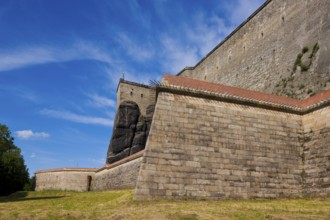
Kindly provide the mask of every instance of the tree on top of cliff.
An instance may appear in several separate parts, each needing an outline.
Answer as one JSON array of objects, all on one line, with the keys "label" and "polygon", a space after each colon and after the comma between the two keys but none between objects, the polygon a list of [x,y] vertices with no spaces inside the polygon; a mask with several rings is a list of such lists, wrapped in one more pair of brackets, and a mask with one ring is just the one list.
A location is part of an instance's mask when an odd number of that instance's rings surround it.
[{"label": "tree on top of cliff", "polygon": [[3,124],[0,124],[0,195],[7,195],[12,193],[23,189],[24,185],[29,182],[29,175],[22,154],[21,156],[21,151],[14,143],[14,139],[11,135],[11,133],[7,126]]}]

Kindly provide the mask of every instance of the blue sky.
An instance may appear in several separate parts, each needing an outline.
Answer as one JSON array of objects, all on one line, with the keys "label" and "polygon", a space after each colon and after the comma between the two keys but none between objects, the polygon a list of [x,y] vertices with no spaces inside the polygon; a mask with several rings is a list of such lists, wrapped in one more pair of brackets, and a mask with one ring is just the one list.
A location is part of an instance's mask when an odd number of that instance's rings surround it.
[{"label": "blue sky", "polygon": [[0,8],[0,122],[7,125],[15,138],[15,144],[20,147],[31,175],[37,170],[61,167],[99,167],[104,165],[115,113],[116,100],[115,93],[119,78],[124,74],[126,80],[149,84],[149,80],[160,80],[163,73],[177,73],[186,66],[193,66],[263,3],[264,0],[100,0],[7,0],[1,0]]}]

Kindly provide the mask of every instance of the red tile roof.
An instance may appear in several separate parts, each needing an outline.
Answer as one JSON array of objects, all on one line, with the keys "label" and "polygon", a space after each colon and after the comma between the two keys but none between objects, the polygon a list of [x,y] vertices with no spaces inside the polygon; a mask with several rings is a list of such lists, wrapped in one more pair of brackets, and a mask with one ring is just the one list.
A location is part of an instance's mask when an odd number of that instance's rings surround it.
[{"label": "red tile roof", "polygon": [[183,89],[187,89],[192,92],[197,91],[214,94],[221,95],[228,98],[234,98],[242,100],[267,104],[293,108],[298,109],[302,109],[311,107],[314,105],[330,100],[330,90],[323,91],[311,97],[304,100],[301,100],[285,97],[249,90],[236,87],[228,86],[190,78],[178,76],[168,75],[170,74],[164,74],[163,79],[164,79],[163,84],[165,86],[169,86],[173,88]]}]

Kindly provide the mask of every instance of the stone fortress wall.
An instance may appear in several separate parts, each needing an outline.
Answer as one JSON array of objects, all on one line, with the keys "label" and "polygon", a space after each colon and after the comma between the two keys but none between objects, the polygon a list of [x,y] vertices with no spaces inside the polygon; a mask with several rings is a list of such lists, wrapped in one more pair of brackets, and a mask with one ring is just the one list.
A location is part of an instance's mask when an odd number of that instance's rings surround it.
[{"label": "stone fortress wall", "polygon": [[117,92],[117,107],[116,116],[114,122],[112,134],[107,154],[106,164],[111,164],[124,158],[134,154],[144,149],[152,121],[152,117],[154,110],[156,99],[156,92],[154,88],[141,84],[131,82],[121,79],[118,85]]},{"label": "stone fortress wall", "polygon": [[[216,83],[297,98],[305,98],[318,92],[330,88],[330,67],[329,63],[330,57],[330,17],[329,13],[330,9],[330,3],[326,0],[268,0],[263,6],[252,15],[231,34],[194,67],[189,67],[181,71],[178,75],[184,76]],[[296,62],[299,62],[298,56],[302,51],[304,47],[309,48],[300,59],[302,63],[307,67],[311,61],[310,67],[305,71],[301,71],[300,65],[296,66],[296,71],[292,71]],[[312,50],[317,43],[318,49]]]},{"label": "stone fortress wall", "polygon": [[146,111],[148,106],[153,105],[155,104],[156,100],[156,94],[155,90],[151,87],[149,86],[120,79],[117,89],[117,110],[121,102],[128,101],[132,101],[138,104],[140,111],[143,116],[146,116]]},{"label": "stone fortress wall", "polygon": [[135,199],[153,199],[166,198],[189,199],[250,198],[267,198],[309,196],[330,196],[330,144],[329,140],[330,120],[330,90],[304,101],[269,95],[252,91],[218,85],[181,77],[175,77],[167,75],[163,78],[168,82],[166,86],[158,89],[158,95],[154,118],[141,167],[135,192]]},{"label": "stone fortress wall", "polygon": [[[67,189],[88,190],[87,175],[92,177],[91,190],[106,190],[126,188],[135,188],[134,199],[157,199],[161,198],[180,199],[262,198],[313,196],[330,196],[330,190],[330,68],[329,60],[330,36],[330,3],[326,0],[268,0],[265,4],[194,67],[186,68],[176,76],[165,75],[162,83],[155,88],[131,82],[120,80],[117,90],[117,115],[122,103],[132,102],[137,104],[142,116],[146,116],[151,124],[146,140],[145,150],[114,161],[88,174],[84,171],[59,169],[37,172],[37,190],[50,189]],[[148,116],[148,106],[156,104],[155,112]],[[139,121],[133,126],[136,133]],[[286,96],[303,99],[299,100],[280,96]],[[230,85],[236,87],[225,86],[220,84]]]},{"label": "stone fortress wall", "polygon": [[327,107],[308,114],[301,119],[303,123],[304,141],[302,144],[302,158],[303,164],[305,168],[304,172],[302,173],[304,194],[308,196],[318,195],[321,196],[330,196],[330,107]]},{"label": "stone fortress wall", "polygon": [[[84,191],[91,190],[135,189],[135,199],[157,199],[161,198],[182,199],[259,198],[293,197],[306,196],[330,196],[330,134],[330,89],[303,101],[232,87],[224,86],[184,77],[165,75],[163,82],[156,88],[157,102],[152,124],[145,150],[98,169],[59,169],[37,172],[37,190],[55,189]],[[93,178],[88,187],[88,176]]]}]

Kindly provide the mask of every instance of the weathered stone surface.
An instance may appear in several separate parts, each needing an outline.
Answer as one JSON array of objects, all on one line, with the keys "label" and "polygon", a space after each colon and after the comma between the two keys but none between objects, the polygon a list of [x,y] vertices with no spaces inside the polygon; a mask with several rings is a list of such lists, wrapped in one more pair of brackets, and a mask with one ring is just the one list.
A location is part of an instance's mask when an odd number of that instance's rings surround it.
[{"label": "weathered stone surface", "polygon": [[136,132],[142,131],[146,131],[146,118],[142,115],[140,115],[136,128]]},{"label": "weathered stone surface", "polygon": [[149,105],[146,109],[146,117],[140,114],[139,108],[137,104],[133,102],[129,101],[125,101],[120,104],[117,111],[113,132],[110,143],[107,156],[107,164],[113,163],[126,157],[139,151],[144,149],[146,143],[146,139],[149,131],[152,119],[153,112],[155,107],[154,105]]},{"label": "weathered stone surface", "polygon": [[299,139],[299,135],[302,131],[301,116],[280,112],[251,107],[247,108],[242,105],[162,92],[158,95],[157,106],[154,118],[158,120],[154,122],[149,137],[136,188],[135,199],[149,198],[212,199],[216,194],[222,197],[245,198],[271,198],[284,196],[288,197],[301,194],[301,175],[302,171],[301,150]]},{"label": "weathered stone surface", "polygon": [[140,111],[138,106],[136,103],[128,101],[124,101],[126,102],[121,103],[117,111],[117,113],[115,123],[115,127],[118,128],[131,128],[135,126],[140,115]]},{"label": "weathered stone surface", "polygon": [[146,136],[148,137],[151,125],[154,112],[155,108],[155,106],[156,105],[152,104],[148,106],[146,110],[147,115],[146,116]]},{"label": "weathered stone surface", "polygon": [[118,86],[117,93],[117,108],[118,108],[121,102],[127,100],[133,101],[133,102],[137,103],[140,109],[140,113],[145,116],[146,116],[146,108],[151,104],[155,104],[156,100],[156,90],[152,87],[133,82],[126,81],[122,79],[121,79]]},{"label": "weathered stone surface", "polygon": [[145,148],[145,144],[141,145],[134,145],[130,150],[130,155],[134,154],[144,149]]},{"label": "weathered stone surface", "polygon": [[132,143],[133,147],[135,145],[145,145],[146,139],[146,135],[144,131],[139,131],[141,132],[136,132]]},{"label": "weathered stone surface", "polygon": [[109,164],[113,163],[122,159],[128,156],[129,156],[130,152],[130,148],[127,148],[125,149],[119,153],[114,154],[112,153],[111,152],[109,156],[108,154],[107,163]]},{"label": "weathered stone surface", "polygon": [[141,165],[142,157],[133,160],[119,165],[115,167],[109,169],[105,169],[95,174],[95,180],[93,184],[93,190],[96,191],[103,190],[126,189],[132,189],[135,187],[137,178],[138,177],[140,165]]},{"label": "weathered stone surface", "polygon": [[51,171],[47,172],[36,172],[36,191],[49,190],[64,190],[83,191],[87,191],[88,187],[88,176],[94,179],[95,172],[90,169],[91,171],[81,169],[77,168],[77,169],[74,168],[70,170],[68,169],[55,169]]},{"label": "weathered stone surface", "polygon": [[114,128],[113,134],[111,142],[111,152],[115,154],[120,152],[127,148],[131,147],[133,138],[134,136],[134,130],[132,129]]},{"label": "weathered stone surface", "polygon": [[114,125],[113,132],[110,143],[108,151],[107,159],[107,163],[112,163],[124,158],[129,155],[133,140],[137,122],[140,115],[139,106],[135,103],[130,101],[122,102],[118,108]]},{"label": "weathered stone surface", "polygon": [[151,120],[154,113],[155,108],[155,104],[152,104],[148,106],[146,110],[146,114],[147,118],[151,118]]},{"label": "weathered stone surface", "polygon": [[[194,67],[185,69],[180,75],[183,76],[207,81],[265,92],[293,97],[304,98],[312,95],[321,90],[329,89],[330,84],[327,83],[330,78],[330,55],[329,50],[330,46],[329,17],[330,6],[329,1],[323,0],[303,1],[293,0],[289,1],[279,0],[267,1],[268,4],[260,11],[253,16],[248,22],[240,27],[234,34],[229,37],[217,47]],[[309,57],[316,42],[319,46],[319,50],[315,54],[311,60],[312,64],[307,71],[293,71],[293,67],[297,60],[297,56],[301,53],[304,46],[310,49],[304,56]],[[307,65],[309,61],[302,59],[302,64]]]}]

